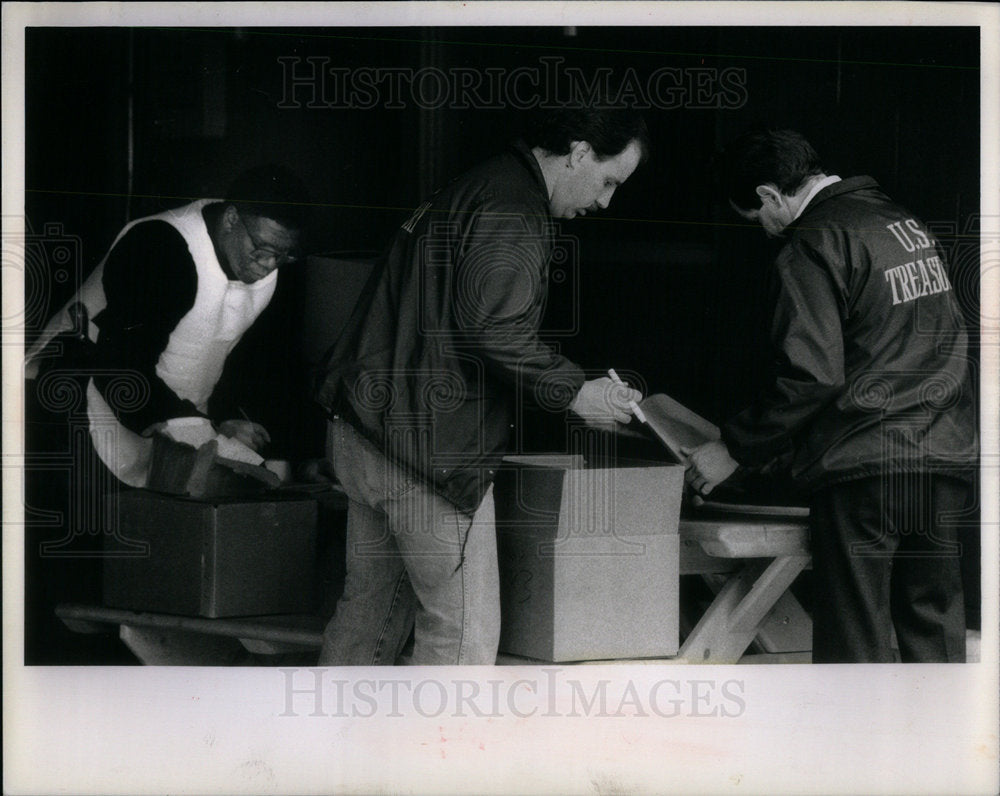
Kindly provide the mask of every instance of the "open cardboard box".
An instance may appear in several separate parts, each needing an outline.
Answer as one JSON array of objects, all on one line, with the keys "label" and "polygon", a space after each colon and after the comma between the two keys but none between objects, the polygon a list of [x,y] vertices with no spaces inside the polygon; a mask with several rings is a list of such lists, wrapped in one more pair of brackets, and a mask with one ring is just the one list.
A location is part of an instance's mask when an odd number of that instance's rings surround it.
[{"label": "open cardboard box", "polygon": [[278,475],[264,467],[226,459],[218,455],[218,445],[213,439],[197,448],[171,440],[158,434],[153,436],[153,442],[150,469],[146,487],[157,492],[195,497],[228,497],[256,495],[280,485],[281,480]]},{"label": "open cardboard box", "polygon": [[498,472],[494,487],[500,572],[502,623],[500,649],[503,653],[554,662],[671,656],[678,651],[678,531],[684,467],[656,462],[585,463],[580,456],[509,456]]}]

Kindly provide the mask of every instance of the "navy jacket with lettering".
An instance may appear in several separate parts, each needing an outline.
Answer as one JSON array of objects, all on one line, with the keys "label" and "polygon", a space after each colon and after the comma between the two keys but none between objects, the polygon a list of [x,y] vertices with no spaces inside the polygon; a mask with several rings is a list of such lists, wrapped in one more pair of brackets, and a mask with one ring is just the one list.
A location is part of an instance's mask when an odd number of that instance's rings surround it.
[{"label": "navy jacket with lettering", "polygon": [[522,398],[556,411],[568,407],[584,381],[583,371],[540,340],[539,332],[548,286],[548,270],[555,240],[546,187],[536,159],[522,143],[455,179],[424,205],[397,232],[362,297],[345,333],[332,349],[317,384],[317,400],[329,410],[338,413],[397,462],[469,514],[478,507],[507,448]]},{"label": "navy jacket with lettering", "polygon": [[723,427],[723,437],[735,459],[743,465],[761,465],[791,446],[791,475],[807,490],[888,471],[967,472],[977,457],[977,403],[971,378],[966,331],[940,246],[924,225],[882,193],[870,177],[855,177],[829,185],[816,194],[796,221],[785,230],[786,241],[772,269],[777,302],[771,329],[777,378],[751,405]]}]

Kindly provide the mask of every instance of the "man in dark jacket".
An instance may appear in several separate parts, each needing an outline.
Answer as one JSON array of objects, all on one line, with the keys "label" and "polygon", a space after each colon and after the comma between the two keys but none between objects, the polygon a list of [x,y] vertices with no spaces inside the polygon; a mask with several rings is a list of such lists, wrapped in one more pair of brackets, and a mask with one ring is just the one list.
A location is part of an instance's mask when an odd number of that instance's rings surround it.
[{"label": "man in dark jacket", "polygon": [[781,130],[747,134],[733,143],[720,158],[729,201],[742,216],[787,239],[774,264],[775,307],[771,333],[776,359],[776,379],[753,404],[722,427],[723,442],[710,443],[692,451],[688,481],[703,495],[741,466],[760,465],[791,447],[791,474],[809,493],[815,584],[813,662],[888,662],[894,659],[891,634],[894,627],[902,661],[944,662],[965,661],[965,631],[956,517],[968,508],[968,479],[977,455],[976,414],[964,325],[942,252],[928,229],[909,212],[889,200],[870,177],[841,178],[825,174],[813,147],[796,131]]},{"label": "man in dark jacket", "polygon": [[337,415],[331,426],[331,458],[349,498],[347,575],[344,593],[325,632],[320,664],[351,665],[394,664],[415,621],[413,664],[494,664],[499,636],[499,592],[491,483],[507,445],[522,398],[554,410],[568,409],[595,423],[629,422],[629,402],[642,396],[605,378],[586,381],[581,369],[542,343],[538,336],[547,290],[548,266],[554,243],[554,217],[569,218],[607,207],[616,188],[627,180],[647,152],[642,118],[630,111],[569,109],[542,115],[529,140],[467,172],[418,208],[398,231],[360,302],[349,332],[335,346],[318,392],[320,402]]}]

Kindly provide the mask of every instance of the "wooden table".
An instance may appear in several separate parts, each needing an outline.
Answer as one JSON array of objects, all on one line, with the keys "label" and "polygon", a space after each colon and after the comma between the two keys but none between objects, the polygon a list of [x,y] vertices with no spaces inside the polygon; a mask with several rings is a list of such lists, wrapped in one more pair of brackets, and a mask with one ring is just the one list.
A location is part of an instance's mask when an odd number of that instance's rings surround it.
[{"label": "wooden table", "polygon": [[[714,512],[685,513],[680,522],[680,575],[699,575],[716,595],[686,637],[673,663],[809,662],[811,646],[811,619],[788,589],[797,576],[810,565],[807,517],[803,514],[781,517]],[[82,632],[104,632],[117,625],[121,638],[142,663],[153,665],[231,665],[258,656],[257,661],[279,660],[282,654],[309,654],[320,649],[324,621],[319,616],[303,615],[213,619],[116,609],[94,605],[62,604],[55,611],[69,628]],[[744,655],[755,640],[765,654],[761,656]]]},{"label": "wooden table", "polygon": [[682,517],[679,529],[681,540],[680,574],[699,574],[715,593],[714,599],[682,644],[678,655],[690,663],[737,663],[754,640],[774,662],[809,662],[811,647],[811,620],[789,589],[796,577],[810,565],[808,520],[806,510],[791,510],[783,516],[716,511],[693,513]]}]

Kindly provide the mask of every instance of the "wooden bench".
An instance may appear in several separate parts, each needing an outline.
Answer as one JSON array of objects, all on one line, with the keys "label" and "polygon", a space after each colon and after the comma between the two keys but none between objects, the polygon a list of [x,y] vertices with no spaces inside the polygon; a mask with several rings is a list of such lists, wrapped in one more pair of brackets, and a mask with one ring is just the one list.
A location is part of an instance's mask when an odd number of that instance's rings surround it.
[{"label": "wooden bench", "polygon": [[94,605],[62,604],[55,608],[56,615],[72,630],[83,633],[107,632],[110,626],[118,626],[120,638],[144,665],[231,665],[235,662],[251,660],[247,653],[269,656],[317,651],[321,647],[323,619],[312,615],[285,615],[216,619],[124,610]]}]

